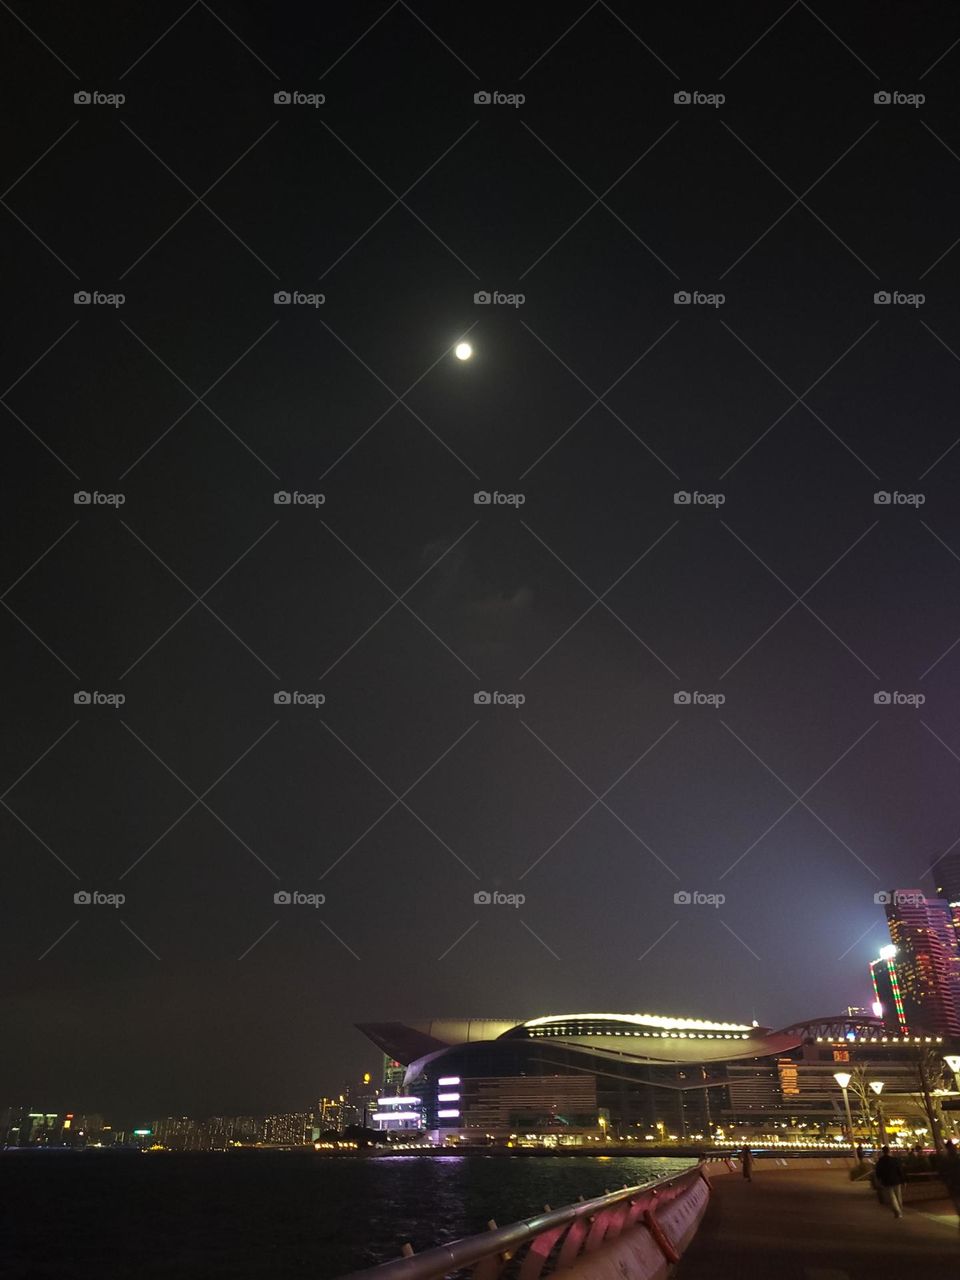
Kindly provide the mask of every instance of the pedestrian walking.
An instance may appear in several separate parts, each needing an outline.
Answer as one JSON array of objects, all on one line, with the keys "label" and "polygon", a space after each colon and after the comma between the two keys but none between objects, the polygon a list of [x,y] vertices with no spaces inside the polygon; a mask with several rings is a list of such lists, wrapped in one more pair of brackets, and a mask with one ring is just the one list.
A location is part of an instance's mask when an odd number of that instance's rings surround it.
[{"label": "pedestrian walking", "polygon": [[875,1167],[875,1176],[883,1201],[891,1207],[896,1218],[903,1218],[902,1198],[902,1187],[904,1180],[900,1159],[890,1155],[889,1146],[885,1145]]},{"label": "pedestrian walking", "polygon": [[742,1166],[742,1175],[748,1182],[752,1182],[752,1173],[753,1157],[748,1144],[741,1149],[740,1155]]}]

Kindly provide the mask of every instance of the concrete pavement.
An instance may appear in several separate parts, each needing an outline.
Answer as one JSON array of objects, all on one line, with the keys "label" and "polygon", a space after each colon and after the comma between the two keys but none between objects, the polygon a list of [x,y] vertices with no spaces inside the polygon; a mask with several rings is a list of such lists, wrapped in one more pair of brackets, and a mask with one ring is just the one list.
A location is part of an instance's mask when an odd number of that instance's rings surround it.
[{"label": "concrete pavement", "polygon": [[904,1191],[904,1217],[898,1221],[888,1207],[880,1205],[868,1183],[850,1181],[846,1169],[815,1171],[760,1169],[749,1184],[739,1174],[717,1177],[712,1184],[711,1202],[694,1238],[676,1270],[676,1280],[700,1280],[722,1277],[726,1280],[872,1280],[900,1280],[916,1268],[918,1274],[943,1277],[960,1274],[960,1227],[952,1202],[944,1198],[942,1183],[908,1184]]}]

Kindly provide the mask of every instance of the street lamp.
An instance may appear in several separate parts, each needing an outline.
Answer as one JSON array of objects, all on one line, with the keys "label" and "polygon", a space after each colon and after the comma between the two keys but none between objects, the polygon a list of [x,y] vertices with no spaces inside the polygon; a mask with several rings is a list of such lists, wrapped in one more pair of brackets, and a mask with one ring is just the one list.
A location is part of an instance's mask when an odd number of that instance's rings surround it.
[{"label": "street lamp", "polygon": [[883,1081],[870,1081],[869,1086],[876,1096],[876,1107],[878,1128],[879,1146],[885,1145],[886,1138],[882,1108],[880,1098],[884,1085]]},{"label": "street lamp", "polygon": [[842,1091],[851,1147],[854,1148],[854,1138],[852,1118],[849,1104],[848,1087],[852,1077],[850,1073],[842,1072],[834,1073],[834,1078]]}]

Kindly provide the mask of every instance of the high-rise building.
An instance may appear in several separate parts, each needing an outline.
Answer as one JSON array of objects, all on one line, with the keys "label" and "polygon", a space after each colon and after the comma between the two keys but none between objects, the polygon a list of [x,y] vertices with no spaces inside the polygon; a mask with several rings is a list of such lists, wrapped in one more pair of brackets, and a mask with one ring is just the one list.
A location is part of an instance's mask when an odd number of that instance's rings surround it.
[{"label": "high-rise building", "polygon": [[[960,1035],[960,950],[949,903],[943,899],[926,897],[920,889],[895,889],[886,894],[885,908],[892,945],[896,947],[894,978],[899,989],[905,1021],[912,1031],[922,1030],[946,1036]],[[878,1000],[884,1001],[878,990]]]},{"label": "high-rise building", "polygon": [[873,1011],[876,1016],[883,1018],[885,1031],[890,1034],[903,1035],[909,1034],[910,1029],[906,1016],[896,963],[897,948],[891,944],[881,948],[878,959],[870,963],[870,972],[876,999]]},{"label": "high-rise building", "polygon": [[383,1068],[383,1093],[388,1096],[395,1096],[401,1094],[406,1069],[404,1065],[389,1055],[385,1053]]},{"label": "high-rise building", "polygon": [[952,904],[960,902],[960,851],[947,854],[936,863],[933,870],[937,896]]}]

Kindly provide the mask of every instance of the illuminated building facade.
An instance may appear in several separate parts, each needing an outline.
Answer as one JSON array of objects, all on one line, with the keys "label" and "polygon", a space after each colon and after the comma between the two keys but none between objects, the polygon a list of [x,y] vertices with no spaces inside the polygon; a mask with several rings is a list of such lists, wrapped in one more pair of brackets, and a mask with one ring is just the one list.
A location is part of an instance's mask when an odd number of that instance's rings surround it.
[{"label": "illuminated building facade", "polygon": [[584,1014],[541,1017],[523,1021],[467,1020],[366,1024],[359,1028],[398,1061],[407,1062],[403,1098],[417,1100],[408,1113],[419,1110],[423,1128],[434,1141],[490,1142],[531,1135],[558,1143],[598,1138],[640,1140],[661,1138],[706,1139],[734,1125],[815,1126],[820,1131],[840,1122],[841,1096],[833,1076],[838,1069],[861,1065],[895,1090],[916,1088],[916,1053],[925,1045],[938,1044],[936,1037],[889,1032],[879,1016],[856,1013],[809,1021],[776,1031],[750,1024],[632,1014]]},{"label": "illuminated building facade", "polygon": [[912,1029],[943,1036],[960,1036],[960,950],[949,903],[945,899],[928,898],[918,889],[896,889],[888,893],[885,908],[892,945],[896,948],[895,977],[899,989],[906,1025]]}]

